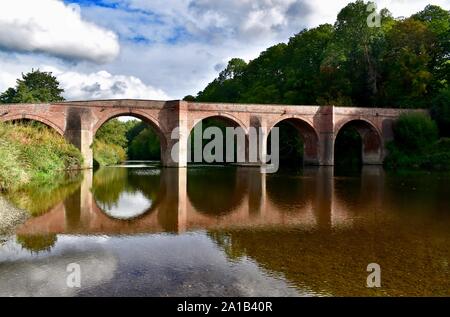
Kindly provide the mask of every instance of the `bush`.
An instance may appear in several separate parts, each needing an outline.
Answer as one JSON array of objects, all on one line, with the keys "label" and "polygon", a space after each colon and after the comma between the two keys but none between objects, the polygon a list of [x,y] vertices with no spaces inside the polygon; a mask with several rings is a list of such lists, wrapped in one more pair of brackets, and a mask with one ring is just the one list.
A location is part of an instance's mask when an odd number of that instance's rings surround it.
[{"label": "bush", "polygon": [[122,147],[115,144],[111,144],[107,143],[97,140],[95,140],[93,145],[94,159],[94,163],[100,166],[106,166],[118,164],[124,162],[127,158],[126,151]]},{"label": "bush", "polygon": [[434,144],[438,139],[438,131],[436,123],[429,117],[425,114],[419,113],[402,114],[394,126],[394,136],[396,145],[401,149],[407,152],[421,152],[428,146]]},{"label": "bush", "polygon": [[441,136],[446,136],[446,137],[450,136],[450,88],[448,87],[440,92],[434,99],[431,111],[432,118],[437,122]]},{"label": "bush", "polygon": [[445,141],[446,145],[440,141],[429,147],[425,153],[406,153],[398,148],[395,143],[390,143],[388,146],[389,154],[384,163],[387,168],[392,169],[415,169],[438,170],[450,170],[450,151],[449,142]]}]

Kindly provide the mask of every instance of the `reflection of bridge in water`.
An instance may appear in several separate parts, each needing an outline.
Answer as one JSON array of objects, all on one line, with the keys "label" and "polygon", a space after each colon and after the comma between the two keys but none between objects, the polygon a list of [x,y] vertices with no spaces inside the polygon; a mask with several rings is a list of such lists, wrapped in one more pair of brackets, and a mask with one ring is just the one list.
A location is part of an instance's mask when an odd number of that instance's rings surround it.
[{"label": "reflection of bridge in water", "polygon": [[[78,191],[43,215],[31,219],[19,228],[18,234],[24,235],[47,234],[101,234],[112,235],[121,234],[125,235],[162,232],[179,233],[199,229],[211,230],[218,229],[232,229],[249,227],[298,226],[309,228],[330,229],[336,226],[351,224],[355,216],[335,191],[334,184],[339,179],[333,176],[333,167],[320,167],[305,170],[302,176],[283,177],[279,179],[277,175],[260,174],[259,169],[245,168],[238,168],[235,172],[225,169],[226,179],[219,179],[220,184],[215,185],[214,177],[208,177],[208,171],[201,175],[201,169],[162,169],[157,178],[156,196],[150,209],[142,215],[133,219],[123,220],[113,218],[100,208],[95,196],[92,171],[88,170]],[[365,167],[357,187],[361,194],[355,196],[368,208],[373,204],[380,204],[383,191],[383,170],[377,167]]]}]

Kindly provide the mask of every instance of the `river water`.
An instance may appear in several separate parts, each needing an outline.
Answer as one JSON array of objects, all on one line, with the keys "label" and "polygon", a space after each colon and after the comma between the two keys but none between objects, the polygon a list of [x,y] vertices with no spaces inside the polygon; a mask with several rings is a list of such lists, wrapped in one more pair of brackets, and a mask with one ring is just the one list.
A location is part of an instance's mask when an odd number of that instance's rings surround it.
[{"label": "river water", "polygon": [[[28,210],[32,216],[10,236],[0,237],[0,296],[50,295],[59,296],[111,295],[186,296],[432,296],[450,296],[450,175],[422,173],[388,173],[377,167],[367,167],[355,172],[342,172],[332,168],[314,168],[284,171],[274,174],[261,174],[257,168],[218,167],[194,167],[187,169],[163,169],[155,165],[139,164],[105,168],[70,177],[64,185],[34,188],[6,197],[12,204]],[[381,267],[381,288],[367,288],[368,266],[372,262]],[[80,288],[70,283],[73,263],[80,269]]]}]

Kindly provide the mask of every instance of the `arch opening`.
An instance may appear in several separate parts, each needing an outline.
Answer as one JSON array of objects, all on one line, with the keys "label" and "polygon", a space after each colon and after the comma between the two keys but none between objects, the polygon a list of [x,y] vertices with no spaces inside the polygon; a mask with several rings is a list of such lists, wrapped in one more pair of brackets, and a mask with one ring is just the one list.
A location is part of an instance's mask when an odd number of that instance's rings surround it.
[{"label": "arch opening", "polygon": [[248,138],[244,127],[238,122],[228,117],[220,115],[206,117],[199,122],[191,129],[188,139],[188,155],[187,162],[192,165],[199,164],[222,165],[233,163],[246,163]]},{"label": "arch opening", "polygon": [[335,139],[334,163],[339,167],[351,168],[352,167],[359,167],[363,165],[377,165],[382,164],[382,141],[381,136],[377,129],[369,122],[362,120],[353,120],[344,124],[339,130]]},{"label": "arch opening", "polygon": [[95,130],[93,145],[92,144],[93,151],[94,167],[120,164],[125,162],[134,163],[148,163],[159,164],[166,147],[164,136],[162,132],[155,122],[143,116],[132,114],[123,115],[119,114],[109,118],[100,124]]},{"label": "arch opening", "polygon": [[306,165],[319,165],[319,140],[318,135],[312,126],[307,122],[297,118],[288,118],[278,122],[272,127],[267,140],[267,150],[269,155],[271,155],[271,143],[272,129],[277,127],[279,130],[279,151],[280,165],[287,167],[296,167]]}]

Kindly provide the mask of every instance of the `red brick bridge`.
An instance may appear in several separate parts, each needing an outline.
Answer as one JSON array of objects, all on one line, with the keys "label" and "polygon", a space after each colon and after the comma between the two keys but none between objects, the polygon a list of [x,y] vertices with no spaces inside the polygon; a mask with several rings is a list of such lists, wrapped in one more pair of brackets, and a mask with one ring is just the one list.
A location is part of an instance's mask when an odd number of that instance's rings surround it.
[{"label": "red brick bridge", "polygon": [[[215,117],[220,118],[228,122],[230,126],[241,127],[248,135],[250,127],[261,128],[267,135],[273,127],[281,122],[289,122],[297,128],[304,141],[304,160],[306,164],[317,165],[334,165],[334,144],[339,131],[345,126],[352,125],[361,134],[363,146],[362,152],[363,164],[381,164],[386,154],[385,143],[393,138],[392,126],[394,122],[402,113],[412,111],[403,109],[338,107],[330,106],[311,106],[254,104],[199,103],[176,100],[172,101],[125,100],[76,101],[47,104],[10,104],[0,106],[0,121],[33,120],[41,122],[51,127],[80,149],[85,159],[86,167],[92,167],[92,144],[96,131],[108,120],[121,116],[132,116],[140,119],[151,125],[160,136],[162,165],[170,167],[184,167],[187,163],[187,141],[191,131],[199,120]],[[178,160],[173,160],[171,153],[172,146],[179,141]],[[178,127],[178,140],[172,138],[172,132]]]}]

